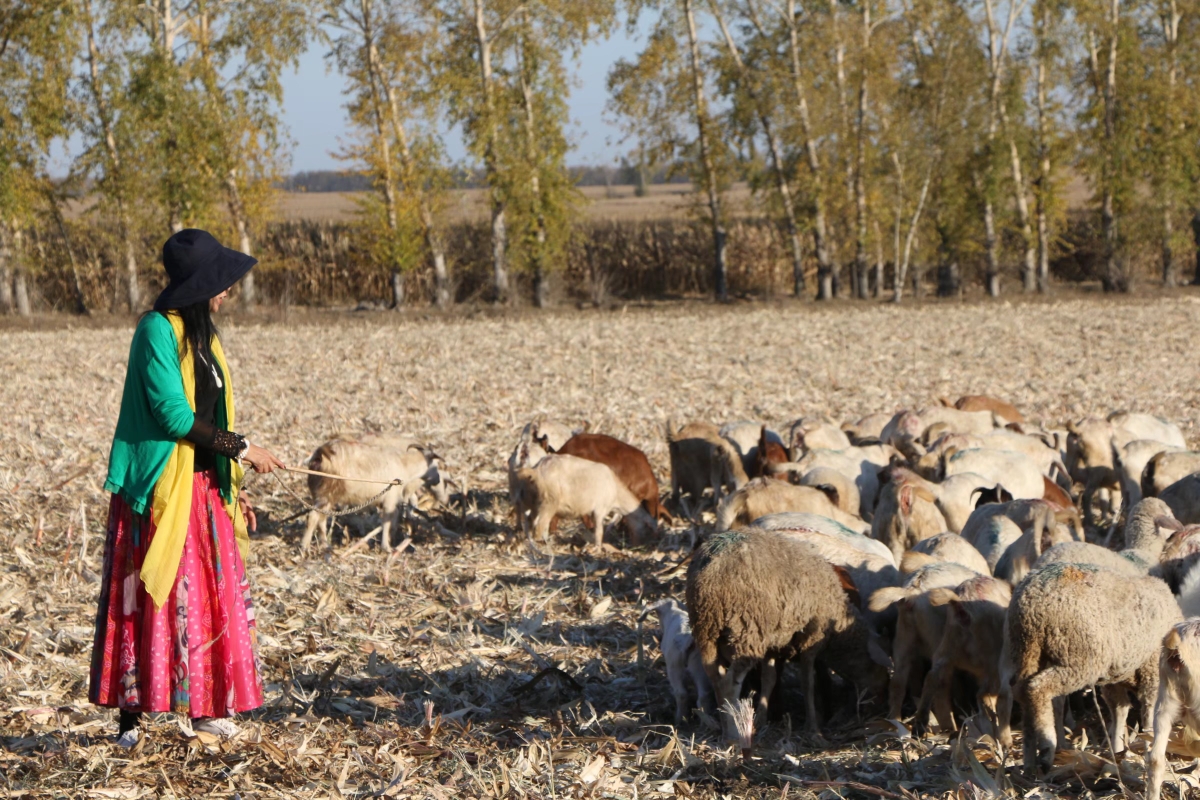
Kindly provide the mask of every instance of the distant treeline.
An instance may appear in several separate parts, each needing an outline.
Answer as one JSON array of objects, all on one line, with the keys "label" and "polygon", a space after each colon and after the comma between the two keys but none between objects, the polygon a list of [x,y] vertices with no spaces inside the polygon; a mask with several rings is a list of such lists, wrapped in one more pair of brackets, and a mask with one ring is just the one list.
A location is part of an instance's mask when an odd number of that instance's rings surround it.
[{"label": "distant treeline", "polygon": [[[374,190],[375,177],[363,172],[352,170],[317,170],[297,172],[276,184],[277,188],[291,192],[317,193],[322,192],[360,192]],[[623,159],[619,166],[607,166],[583,165],[567,168],[575,186],[636,186],[639,182],[638,168]],[[688,179],[685,170],[660,167],[645,172],[645,184],[687,183]],[[486,188],[486,172],[482,169],[456,171],[452,177],[452,188]]]}]

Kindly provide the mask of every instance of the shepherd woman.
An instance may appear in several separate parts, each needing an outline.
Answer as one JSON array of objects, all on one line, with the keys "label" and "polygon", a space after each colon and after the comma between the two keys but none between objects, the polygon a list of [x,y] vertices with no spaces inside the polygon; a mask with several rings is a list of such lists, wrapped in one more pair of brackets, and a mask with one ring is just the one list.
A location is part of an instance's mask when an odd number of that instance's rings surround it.
[{"label": "shepherd woman", "polygon": [[284,464],[236,432],[230,372],[210,314],[219,310],[231,287],[256,263],[255,258],[221,246],[208,232],[188,228],[171,236],[163,246],[163,263],[170,282],[138,324],[132,340],[119,417],[112,444],[105,488],[111,495],[90,678],[90,702],[120,709],[118,744],[127,748],[137,743],[142,713],[171,711],[188,715],[193,729],[229,738],[239,731],[229,717],[262,705],[262,684],[256,657],[255,621],[245,564],[249,540],[246,519],[254,514],[239,492],[244,463],[264,474]]}]

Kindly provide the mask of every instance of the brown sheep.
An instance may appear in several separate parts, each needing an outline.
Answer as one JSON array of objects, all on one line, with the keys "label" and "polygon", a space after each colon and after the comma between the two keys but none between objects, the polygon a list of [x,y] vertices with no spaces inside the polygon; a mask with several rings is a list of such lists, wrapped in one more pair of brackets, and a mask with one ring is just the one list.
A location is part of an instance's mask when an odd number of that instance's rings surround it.
[{"label": "brown sheep", "polygon": [[845,677],[863,688],[881,689],[887,674],[875,660],[884,658],[869,646],[869,629],[844,589],[847,582],[827,561],[805,544],[775,532],[746,529],[713,534],[697,550],[688,569],[686,595],[694,641],[715,692],[718,708],[737,701],[746,674],[756,666],[762,666],[758,711],[765,716],[767,701],[775,684],[779,662],[797,658],[801,663],[807,712],[806,729],[815,733],[819,728],[815,700],[815,661],[821,655]]},{"label": "brown sheep", "polygon": [[[1160,647],[1171,626],[1183,619],[1179,607],[1165,582],[1155,577],[1126,577],[1092,565],[1056,563],[1032,572],[1016,589],[1007,615],[1005,640],[1006,666],[1013,697],[1021,703],[1024,722],[1024,765],[1029,775],[1051,767],[1058,739],[1053,702],[1058,698],[1091,686],[1099,686],[1112,714],[1111,743],[1116,753],[1125,750],[1125,722],[1131,705],[1127,688],[1135,687],[1142,711],[1141,727],[1148,731],[1158,680]],[[1000,739],[1008,739],[1008,720],[1001,715]]]}]

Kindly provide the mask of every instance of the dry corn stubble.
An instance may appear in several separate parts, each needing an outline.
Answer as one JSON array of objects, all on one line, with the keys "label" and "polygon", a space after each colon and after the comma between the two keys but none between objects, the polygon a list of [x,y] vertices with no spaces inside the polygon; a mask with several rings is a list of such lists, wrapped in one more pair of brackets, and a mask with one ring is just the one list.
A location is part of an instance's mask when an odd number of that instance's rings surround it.
[{"label": "dry corn stubble", "polygon": [[[237,387],[239,428],[295,465],[333,432],[401,430],[432,444],[471,491],[467,507],[419,515],[409,528],[415,549],[386,558],[375,546],[348,551],[344,534],[334,552],[301,558],[295,549],[303,520],[278,524],[299,509],[273,479],[253,477],[249,488],[263,512],[251,563],[268,700],[233,745],[184,737],[168,717],[150,721],[146,741],[129,754],[112,747],[113,713],[86,705],[86,684],[107,498],[100,489],[122,387],[130,329],[5,333],[0,339],[0,404],[7,416],[0,438],[0,786],[12,796],[391,796],[802,796],[872,787],[883,796],[974,796],[947,746],[916,745],[845,719],[827,733],[833,745],[817,751],[780,723],[759,734],[754,758],[743,764],[703,726],[671,733],[672,702],[652,644],[645,674],[636,667],[638,604],[682,591],[680,535],[658,551],[582,557],[560,536],[553,565],[535,564],[512,538],[503,465],[523,422],[541,416],[589,425],[646,449],[665,492],[669,482],[663,427],[667,419],[761,419],[780,427],[799,415],[825,413],[839,421],[973,392],[1001,395],[1048,424],[1123,408],[1175,419],[1194,442],[1197,400],[1191,347],[1200,336],[1197,304],[1182,300],[1127,304],[1081,301],[1050,304],[840,308],[688,306],[663,310],[485,319],[411,320],[388,315],[336,316],[321,324],[251,326],[227,319],[223,332]],[[1082,780],[1101,795],[1118,791],[1103,779],[1105,752],[1091,745]],[[976,751],[980,764],[995,773],[985,737]],[[349,528],[357,537],[378,523],[366,514]]]}]

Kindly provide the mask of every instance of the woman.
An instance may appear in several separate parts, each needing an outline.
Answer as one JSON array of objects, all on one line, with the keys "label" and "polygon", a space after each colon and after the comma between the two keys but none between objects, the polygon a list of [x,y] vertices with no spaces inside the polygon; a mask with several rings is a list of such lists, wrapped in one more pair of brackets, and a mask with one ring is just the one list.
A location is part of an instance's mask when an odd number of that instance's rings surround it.
[{"label": "woman", "polygon": [[171,236],[163,246],[163,264],[171,281],[138,325],[132,341],[120,412],[113,440],[105,489],[112,492],[90,680],[90,702],[120,709],[118,744],[127,747],[137,743],[141,713],[173,711],[191,716],[193,729],[229,738],[239,730],[227,717],[262,705],[262,687],[255,652],[254,614],[244,563],[248,538],[245,517],[254,515],[238,492],[245,463],[262,474],[285,465],[267,451],[234,432],[234,407],[229,372],[210,314],[219,310],[231,287],[257,262],[252,257],[224,247],[205,231],[186,229]]}]

